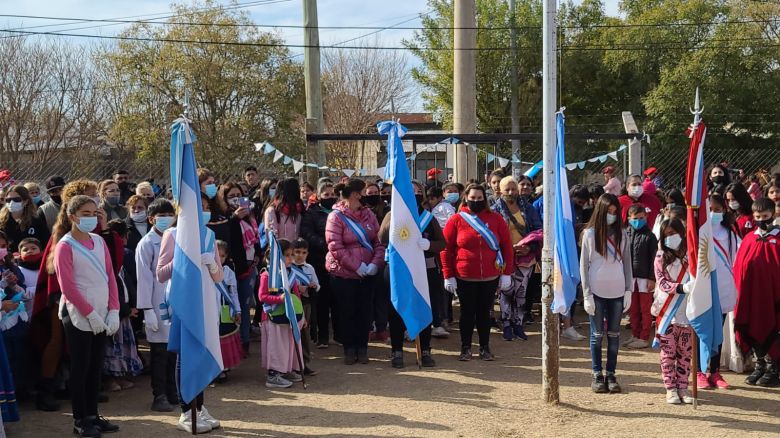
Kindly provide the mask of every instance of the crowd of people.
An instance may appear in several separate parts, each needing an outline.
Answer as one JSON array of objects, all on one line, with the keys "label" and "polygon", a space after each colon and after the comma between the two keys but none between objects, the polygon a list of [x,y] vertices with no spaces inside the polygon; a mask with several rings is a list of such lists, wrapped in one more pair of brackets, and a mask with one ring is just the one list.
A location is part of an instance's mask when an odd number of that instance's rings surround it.
[{"label": "crowd of people", "polygon": [[[181,411],[178,428],[203,433],[221,426],[205,407],[202,394],[192,401],[198,413],[194,422],[189,413],[193,406],[180,398],[177,354],[168,351],[171,311],[165,290],[172,275],[177,209],[164,189],[148,180],[134,184],[128,172],[120,171],[104,182],[49,176],[41,186],[34,182],[5,184],[0,197],[0,287],[2,294],[0,361],[0,404],[3,422],[19,421],[17,400],[32,399],[40,411],[60,411],[59,399],[70,399],[76,435],[95,438],[120,428],[99,414],[99,404],[113,392],[134,388],[134,378],[144,372],[151,376],[151,410],[161,412]],[[380,180],[321,177],[316,187],[294,178],[259,178],[257,168],[249,166],[240,178],[223,181],[207,169],[198,170],[204,221],[210,231],[203,262],[219,292],[219,333],[224,369],[214,383],[227,382],[231,370],[248,357],[256,357],[265,371],[268,388],[286,388],[316,373],[312,350],[339,348],[345,366],[369,363],[369,341],[391,342],[391,367],[404,368],[405,323],[390,303],[389,272],[384,259],[390,231],[391,187]],[[493,361],[490,332],[495,327],[505,341],[527,340],[526,326],[534,321],[534,306],[541,298],[540,260],[543,235],[541,191],[529,177],[514,178],[497,169],[481,183],[440,182],[438,169],[430,169],[426,182],[414,182],[430,296],[432,324],[420,332],[421,366],[436,367],[431,337],[448,338],[456,320],[460,338],[459,361],[472,361],[473,330],[477,328],[479,360]],[[686,252],[686,207],[680,187],[666,187],[656,167],[621,183],[611,165],[603,170],[605,182],[570,187],[582,281],[577,300],[560,319],[563,338],[575,342],[590,341],[594,393],[620,393],[617,375],[619,348],[646,349],[655,338],[655,318],[670,296],[691,291]],[[740,372],[753,365],[746,383],[768,387],[779,386],[780,334],[780,174],[761,186],[755,178],[735,182],[727,165],[717,164],[708,173],[710,216],[716,248],[719,298],[724,324],[724,342],[704,373],[696,373],[698,388],[729,388],[719,368]],[[668,404],[691,403],[687,389],[691,367],[692,330],[682,305],[664,334],[659,334],[661,371]],[[291,280],[303,359],[299,362],[281,292],[269,286],[268,239],[271,232],[278,242]],[[586,337],[577,330],[576,308],[586,312],[591,332]],[[629,313],[630,340],[619,339],[623,314]],[[607,338],[606,366],[601,364],[604,334]],[[148,345],[149,354],[138,354],[140,344]],[[260,337],[259,352],[249,348]]]}]

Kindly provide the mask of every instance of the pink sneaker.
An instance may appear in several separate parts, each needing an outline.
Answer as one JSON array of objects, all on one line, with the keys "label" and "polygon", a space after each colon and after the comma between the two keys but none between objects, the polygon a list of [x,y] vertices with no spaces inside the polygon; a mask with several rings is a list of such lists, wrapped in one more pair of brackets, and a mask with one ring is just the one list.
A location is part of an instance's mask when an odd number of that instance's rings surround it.
[{"label": "pink sneaker", "polygon": [[730,385],[725,381],[719,372],[715,372],[710,375],[710,379],[711,384],[720,389],[729,389]]},{"label": "pink sneaker", "polygon": [[708,377],[706,374],[701,372],[697,372],[697,387],[700,389],[713,389],[714,387],[712,386]]}]

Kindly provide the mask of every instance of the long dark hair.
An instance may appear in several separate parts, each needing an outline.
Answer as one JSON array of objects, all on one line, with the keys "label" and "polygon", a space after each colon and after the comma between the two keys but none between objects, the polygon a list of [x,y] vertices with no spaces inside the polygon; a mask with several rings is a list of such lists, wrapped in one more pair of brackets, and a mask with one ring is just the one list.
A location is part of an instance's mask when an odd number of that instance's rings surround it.
[{"label": "long dark hair", "polygon": [[349,178],[346,183],[339,183],[334,186],[334,190],[337,195],[342,199],[346,199],[354,193],[357,192],[362,192],[366,186],[366,183],[362,180],[355,178]]},{"label": "long dark hair", "polygon": [[665,192],[665,197],[673,200],[676,206],[685,206],[685,201],[684,196],[681,190],[677,188],[672,188]]},{"label": "long dark hair", "polygon": [[753,201],[744,186],[740,183],[732,183],[727,186],[724,196],[725,198],[725,194],[731,193],[734,199],[738,202],[740,206],[737,212],[742,215],[751,216],[752,213],[751,208]]},{"label": "long dark hair", "polygon": [[[685,224],[679,218],[672,218],[662,221],[660,229],[660,241],[659,246],[663,252],[663,264],[664,268],[670,265],[677,259],[683,260],[686,256],[687,247],[686,236],[686,231]],[[666,230],[670,228],[682,237],[682,241],[677,250],[673,250],[665,244]]]},{"label": "long dark hair", "polygon": [[[611,235],[614,239],[616,256],[622,259],[621,247],[622,241],[622,217],[620,204],[617,197],[611,194],[605,194],[600,196],[594,207],[594,211],[586,228],[592,228],[595,234],[594,239],[597,252],[601,255],[606,258],[608,253],[607,246],[608,239]],[[617,217],[616,221],[610,226],[607,222],[607,215],[611,206],[616,206]]]},{"label": "long dark hair", "polygon": [[274,208],[277,222],[281,222],[281,214],[282,210],[285,206],[288,208],[287,219],[292,222],[295,223],[300,215],[299,208],[303,206],[300,196],[300,186],[298,180],[294,178],[288,178],[279,182],[277,186],[277,191],[275,199]]},{"label": "long dark hair", "polygon": [[[24,204],[20,218],[19,227],[23,233],[27,231],[36,215],[37,207],[33,202],[28,190],[22,184],[11,186],[5,190],[4,195],[5,197],[9,193],[14,192],[18,194]],[[14,220],[10,211],[6,208],[2,208],[0,211],[0,226],[6,228],[9,221]]]},{"label": "long dark hair", "polygon": [[219,213],[227,217],[230,216],[231,212],[236,209],[236,208],[228,203],[227,194],[234,189],[238,189],[243,197],[245,193],[241,186],[236,183],[231,181],[232,182],[227,182],[221,185],[219,188],[217,196],[215,197],[217,206],[219,210]]}]

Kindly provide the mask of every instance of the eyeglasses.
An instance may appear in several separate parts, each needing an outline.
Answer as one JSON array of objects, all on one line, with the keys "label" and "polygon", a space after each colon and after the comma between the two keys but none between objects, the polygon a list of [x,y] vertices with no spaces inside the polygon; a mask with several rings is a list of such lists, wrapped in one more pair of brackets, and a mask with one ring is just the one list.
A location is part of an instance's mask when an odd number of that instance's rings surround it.
[{"label": "eyeglasses", "polygon": [[10,202],[22,202],[23,200],[23,198],[19,197],[14,197],[12,198],[5,198],[5,202],[7,203]]}]

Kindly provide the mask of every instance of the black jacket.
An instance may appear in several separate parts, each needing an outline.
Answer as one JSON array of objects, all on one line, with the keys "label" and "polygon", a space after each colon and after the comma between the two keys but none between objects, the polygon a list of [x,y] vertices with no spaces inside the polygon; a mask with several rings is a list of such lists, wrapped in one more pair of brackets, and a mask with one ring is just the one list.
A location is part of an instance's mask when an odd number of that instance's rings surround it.
[{"label": "black jacket", "polygon": [[654,262],[656,254],[658,250],[658,240],[647,226],[637,230],[629,226],[627,232],[631,250],[632,269],[634,278],[655,280],[654,267]]},{"label": "black jacket", "polygon": [[[138,244],[143,237],[139,230],[136,228],[135,223],[132,218],[128,214],[128,217],[124,220],[128,228],[127,248],[131,250],[133,256]],[[152,225],[147,222],[147,232],[152,229]]]},{"label": "black jacket", "polygon": [[325,240],[325,232],[326,224],[329,213],[318,204],[312,204],[304,213],[301,221],[300,236],[308,242],[309,246],[309,253],[308,262],[314,267],[318,269],[324,269],[325,263],[325,257],[328,251],[327,244]]},{"label": "black jacket", "polygon": [[36,238],[41,242],[41,246],[45,248],[50,237],[50,232],[43,215],[36,214],[29,226],[25,229],[21,229],[15,220],[9,216],[5,225],[0,228],[6,234],[8,241],[8,249],[10,253],[18,252],[18,246],[20,241],[26,238]]}]

